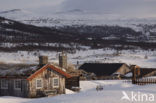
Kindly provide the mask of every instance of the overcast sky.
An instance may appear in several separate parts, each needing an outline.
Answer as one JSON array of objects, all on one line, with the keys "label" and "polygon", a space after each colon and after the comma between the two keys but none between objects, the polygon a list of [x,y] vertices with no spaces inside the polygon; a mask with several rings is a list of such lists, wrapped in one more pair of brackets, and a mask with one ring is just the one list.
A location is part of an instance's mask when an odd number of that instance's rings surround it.
[{"label": "overcast sky", "polygon": [[156,0],[0,0],[0,8],[1,10],[18,9],[22,9],[33,10],[33,12],[51,12],[66,11],[74,9],[79,9],[92,13],[113,13],[125,15],[130,15],[151,16],[156,15]]}]

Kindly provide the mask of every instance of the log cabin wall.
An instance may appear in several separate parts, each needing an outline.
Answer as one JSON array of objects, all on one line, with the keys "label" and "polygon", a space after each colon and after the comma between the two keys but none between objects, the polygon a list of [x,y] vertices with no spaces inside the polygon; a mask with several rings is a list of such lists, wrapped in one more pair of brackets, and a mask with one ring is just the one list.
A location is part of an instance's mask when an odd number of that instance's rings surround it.
[{"label": "log cabin wall", "polygon": [[71,91],[73,87],[80,87],[80,82],[79,84],[80,78],[79,76],[75,76],[76,77],[67,78],[66,81],[65,85],[66,83],[66,88],[69,89],[71,89]]},{"label": "log cabin wall", "polygon": [[[41,73],[39,74],[33,79],[29,81],[29,97],[38,97],[45,96],[45,92],[47,91],[48,93],[48,91],[52,93],[54,94],[52,95],[63,94],[65,93],[65,77],[64,77],[56,72],[50,69],[47,69],[45,70]],[[58,78],[59,80],[59,85],[58,87],[54,87],[53,84],[53,78]],[[41,79],[42,81],[42,88],[37,88],[36,85],[36,81],[38,80]]]},{"label": "log cabin wall", "polygon": [[[28,81],[25,79],[19,79],[21,78],[17,79],[7,78],[8,79],[2,78],[0,80],[0,96],[11,96],[24,97],[28,97]],[[6,88],[2,87],[2,81],[1,83],[2,80],[7,81],[8,85],[8,87]],[[15,88],[15,82],[16,80],[20,81],[20,88]]]}]

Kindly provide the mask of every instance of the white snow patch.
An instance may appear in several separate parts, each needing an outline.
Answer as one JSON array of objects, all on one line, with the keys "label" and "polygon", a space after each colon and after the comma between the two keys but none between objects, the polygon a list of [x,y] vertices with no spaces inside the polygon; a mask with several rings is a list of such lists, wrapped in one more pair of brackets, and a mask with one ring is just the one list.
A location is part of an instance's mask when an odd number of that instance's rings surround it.
[{"label": "white snow patch", "polygon": [[66,90],[66,94],[74,94],[75,92],[71,90],[67,89]]},{"label": "white snow patch", "polygon": [[[128,65],[135,64],[133,65],[138,65],[141,67],[151,68],[155,68],[156,66],[156,55],[155,51],[153,51],[147,50],[149,51],[141,50],[137,50],[133,51],[129,50],[125,50],[119,51],[112,49],[106,48],[108,49],[90,49],[86,47],[82,47],[86,49],[84,50],[78,50],[74,53],[68,53],[68,63],[71,63],[75,65],[79,66],[84,63],[89,62],[108,63],[127,63]],[[14,52],[10,53],[6,52],[0,52],[0,62],[9,63],[21,63],[34,64],[38,64],[38,56],[41,55],[45,55],[49,57],[49,62],[58,62],[58,52],[50,51],[31,51],[33,52],[25,51],[17,51],[19,52]],[[9,44],[8,46],[14,46]],[[144,57],[146,56],[147,58]]]}]

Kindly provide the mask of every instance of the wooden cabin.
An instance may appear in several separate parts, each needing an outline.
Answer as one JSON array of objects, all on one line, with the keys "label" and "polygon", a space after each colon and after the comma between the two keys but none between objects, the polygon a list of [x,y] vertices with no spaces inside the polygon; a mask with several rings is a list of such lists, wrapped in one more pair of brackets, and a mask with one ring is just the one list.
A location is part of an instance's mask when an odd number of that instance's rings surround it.
[{"label": "wooden cabin", "polygon": [[66,84],[66,88],[76,92],[79,92],[80,90],[80,81],[79,83],[80,79],[80,76],[72,76],[71,78],[67,78],[65,84]]},{"label": "wooden cabin", "polygon": [[124,75],[129,72],[130,72],[130,69],[128,65],[124,63],[86,63],[79,67],[80,70],[84,70],[85,72],[90,73],[93,75],[93,73],[96,77],[96,79],[120,79],[124,78]]},{"label": "wooden cabin", "polygon": [[[26,97],[31,98],[35,97],[52,96],[60,94],[65,94],[65,79],[71,77],[69,74],[64,71],[59,67],[52,64],[50,64],[46,62],[47,58],[41,57],[39,61],[40,61],[40,65],[36,65],[20,64],[0,64],[0,96],[11,96]],[[45,64],[46,63],[48,64]]]}]

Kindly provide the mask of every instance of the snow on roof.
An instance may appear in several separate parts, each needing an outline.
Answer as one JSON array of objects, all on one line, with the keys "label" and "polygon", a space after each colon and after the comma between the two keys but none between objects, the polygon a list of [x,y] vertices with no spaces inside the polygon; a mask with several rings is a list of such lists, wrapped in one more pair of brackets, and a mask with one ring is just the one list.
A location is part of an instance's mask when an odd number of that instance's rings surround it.
[{"label": "snow on roof", "polygon": [[32,64],[0,64],[0,76],[28,76],[35,72],[38,68],[38,65]]},{"label": "snow on roof", "polygon": [[49,67],[52,71],[53,70],[58,73],[68,78],[72,77],[64,71],[59,68],[61,67],[58,67],[53,64],[48,64],[42,67],[42,68],[40,67],[36,64],[0,64],[0,77],[10,77],[14,76],[16,77],[20,76],[19,77],[23,76],[24,77],[28,77],[29,81],[30,80],[33,78],[39,73],[48,68],[49,70]]},{"label": "snow on roof", "polygon": [[132,72],[130,72],[125,75],[127,77],[132,77]]}]

